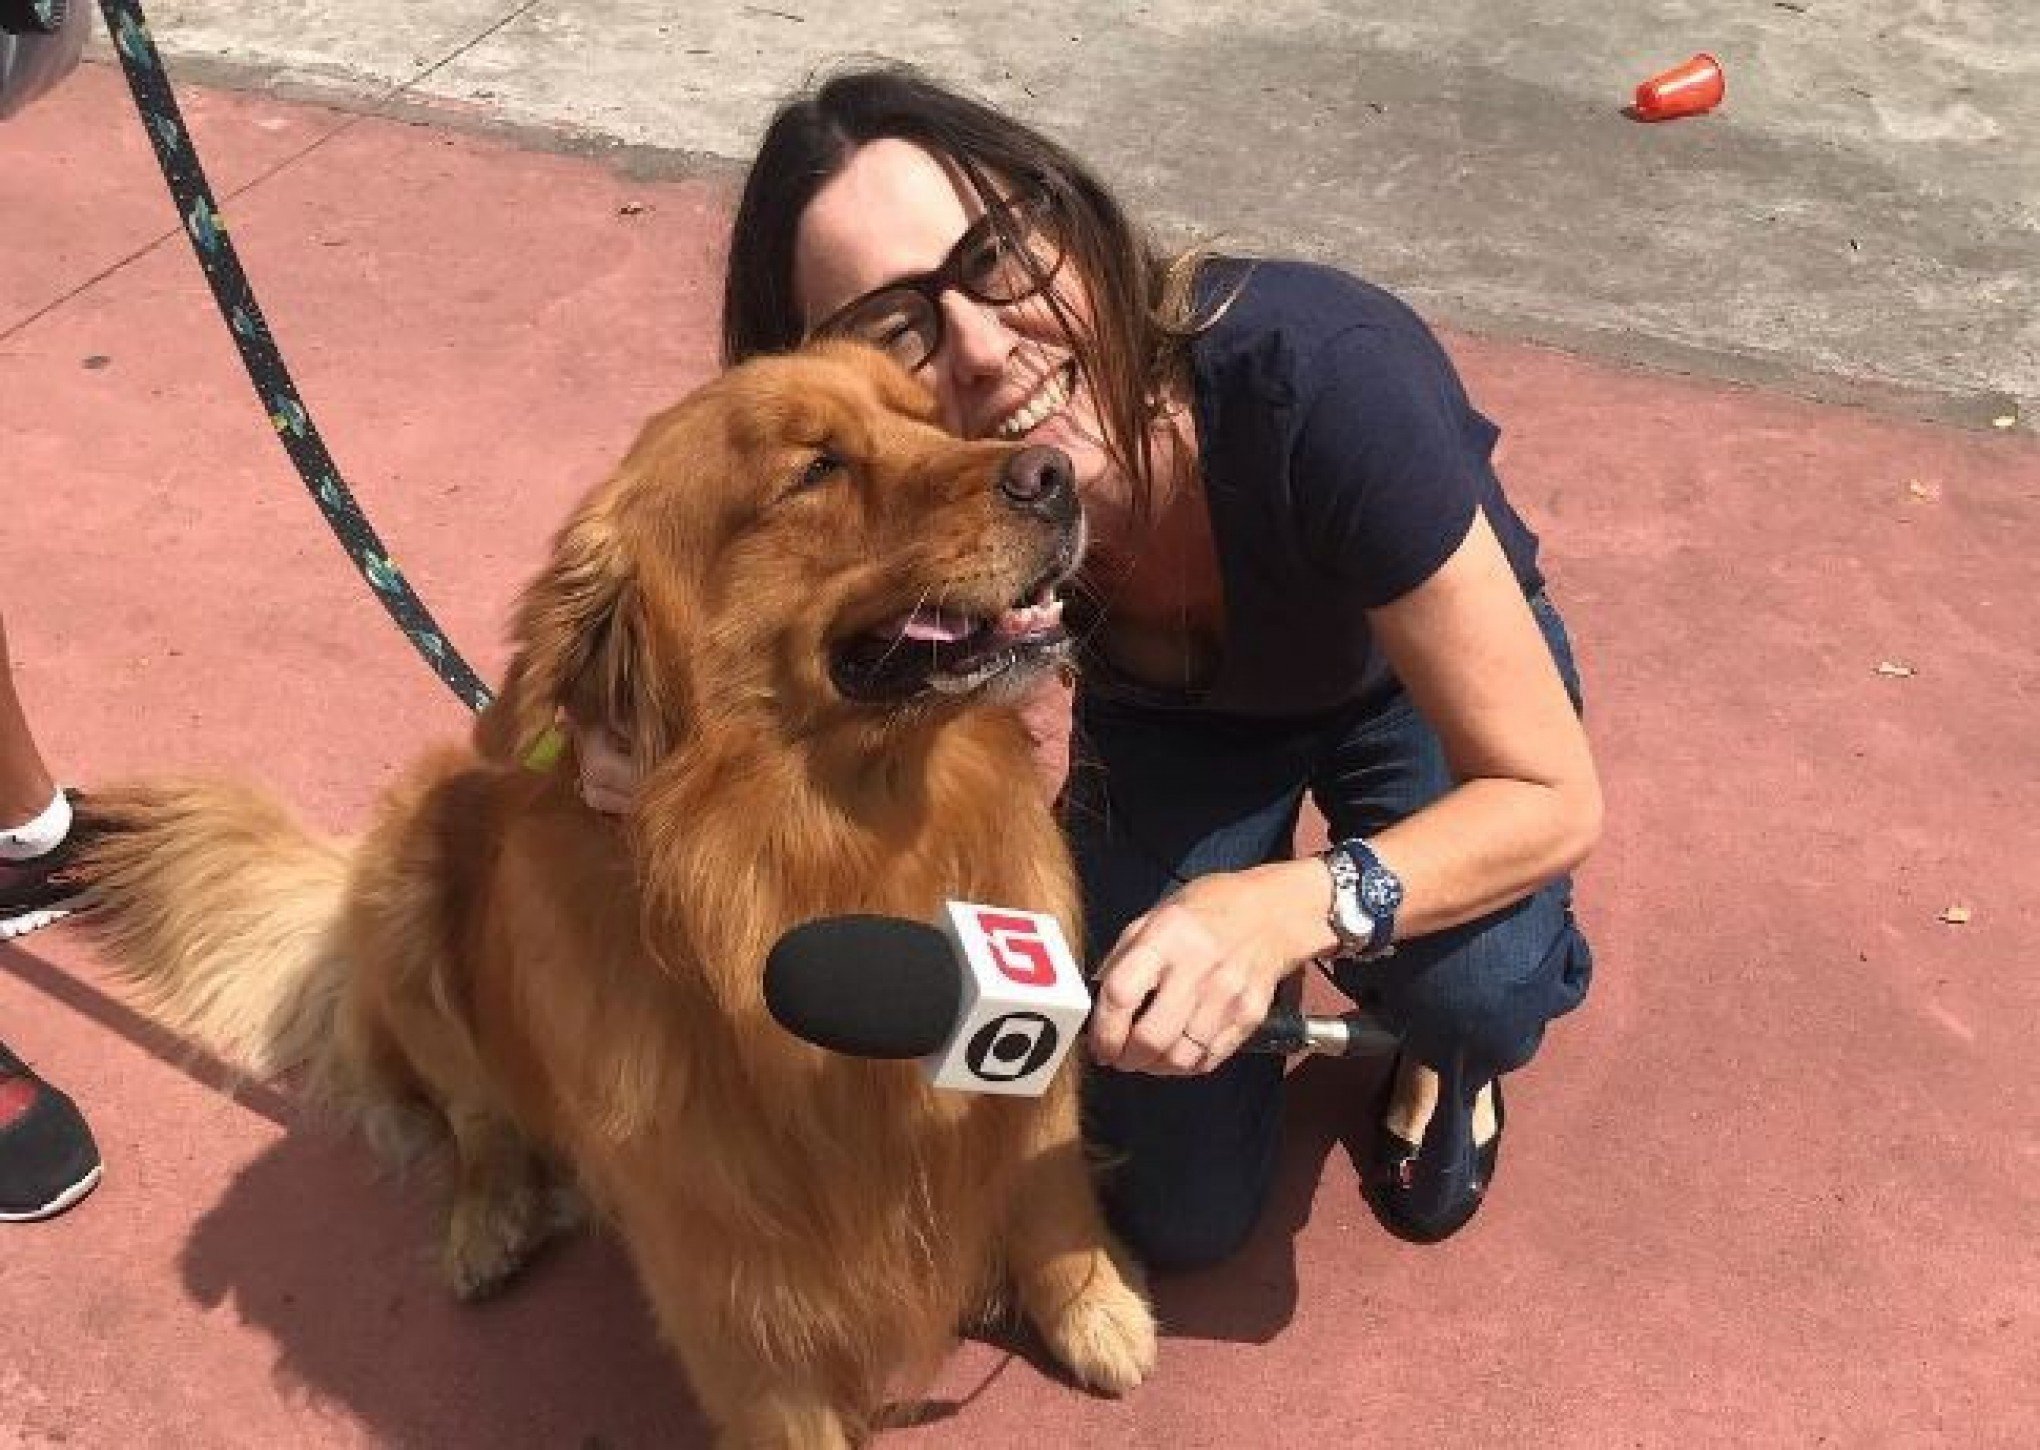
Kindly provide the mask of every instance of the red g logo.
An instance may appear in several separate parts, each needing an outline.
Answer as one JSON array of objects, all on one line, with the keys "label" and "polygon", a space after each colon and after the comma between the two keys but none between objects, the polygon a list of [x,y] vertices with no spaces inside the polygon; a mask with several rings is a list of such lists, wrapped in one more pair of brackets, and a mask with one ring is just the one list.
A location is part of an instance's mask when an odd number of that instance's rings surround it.
[{"label": "red g logo", "polygon": [[980,910],[975,913],[978,928],[986,940],[993,962],[1001,974],[1014,983],[1030,987],[1051,987],[1057,979],[1056,961],[1049,944],[1042,936],[1035,918],[1018,913],[992,910]]}]

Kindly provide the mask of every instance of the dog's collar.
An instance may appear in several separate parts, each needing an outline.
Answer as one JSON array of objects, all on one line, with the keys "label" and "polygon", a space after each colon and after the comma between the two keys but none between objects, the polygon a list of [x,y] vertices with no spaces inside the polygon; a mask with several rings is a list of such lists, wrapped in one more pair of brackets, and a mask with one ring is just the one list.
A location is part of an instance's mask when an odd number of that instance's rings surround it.
[{"label": "dog's collar", "polygon": [[548,725],[536,738],[521,757],[521,763],[527,770],[542,773],[552,770],[563,754],[567,743],[567,735],[556,725]]}]

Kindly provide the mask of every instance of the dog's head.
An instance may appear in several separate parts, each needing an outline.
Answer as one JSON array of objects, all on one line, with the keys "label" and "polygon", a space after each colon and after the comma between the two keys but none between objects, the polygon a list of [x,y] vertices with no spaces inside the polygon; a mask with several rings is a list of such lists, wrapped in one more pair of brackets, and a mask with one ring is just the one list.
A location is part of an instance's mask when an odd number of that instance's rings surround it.
[{"label": "dog's head", "polygon": [[504,703],[518,742],[531,742],[565,703],[584,719],[608,719],[629,736],[638,759],[657,760],[687,737],[721,722],[800,735],[940,713],[966,701],[1010,697],[1068,648],[1055,591],[1076,568],[1084,533],[1068,459],[1054,449],[960,440],[938,427],[927,392],[875,349],[833,342],[735,368],[649,422],[616,475],[592,494],[558,536],[552,561],[522,599]]}]

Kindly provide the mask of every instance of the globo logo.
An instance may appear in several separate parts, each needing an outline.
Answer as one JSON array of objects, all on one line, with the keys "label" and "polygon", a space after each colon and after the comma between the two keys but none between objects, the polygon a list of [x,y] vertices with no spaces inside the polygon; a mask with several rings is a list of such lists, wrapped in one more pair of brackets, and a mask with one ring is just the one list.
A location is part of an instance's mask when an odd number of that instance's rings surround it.
[{"label": "globo logo", "polygon": [[1013,1082],[1024,1079],[1055,1059],[1060,1039],[1058,1028],[1046,1015],[1028,1011],[1014,1011],[992,1019],[977,1030],[966,1047],[965,1064],[974,1075],[986,1082]]}]

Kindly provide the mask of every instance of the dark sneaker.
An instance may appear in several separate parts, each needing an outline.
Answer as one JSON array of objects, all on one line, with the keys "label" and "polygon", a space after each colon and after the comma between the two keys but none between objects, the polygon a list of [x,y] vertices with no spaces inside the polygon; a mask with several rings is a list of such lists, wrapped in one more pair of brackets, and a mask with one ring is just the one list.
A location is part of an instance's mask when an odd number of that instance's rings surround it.
[{"label": "dark sneaker", "polygon": [[73,823],[64,840],[45,854],[23,861],[0,861],[0,942],[19,937],[63,918],[81,905],[85,894],[74,863],[86,844],[98,834],[79,811],[80,799],[76,792],[65,791],[74,808]]},{"label": "dark sneaker", "polygon": [[103,1171],[97,1147],[88,1126],[70,1098],[37,1077],[0,1043],[0,1222],[29,1221],[51,1217],[74,1205],[97,1185]]}]

